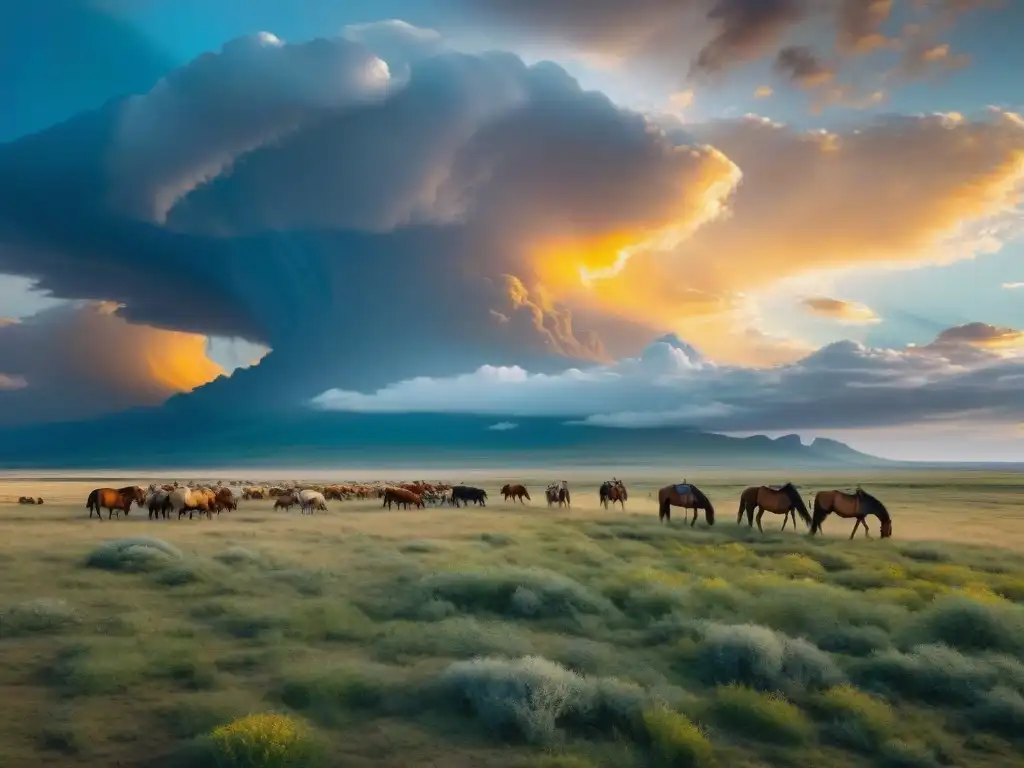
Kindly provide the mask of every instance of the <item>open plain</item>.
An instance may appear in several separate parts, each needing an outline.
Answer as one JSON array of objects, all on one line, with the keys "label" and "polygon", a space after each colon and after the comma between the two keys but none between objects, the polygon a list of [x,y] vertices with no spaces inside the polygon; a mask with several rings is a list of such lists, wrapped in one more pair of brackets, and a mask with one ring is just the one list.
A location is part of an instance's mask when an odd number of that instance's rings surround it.
[{"label": "open plain", "polygon": [[[0,766],[141,766],[266,765],[503,767],[670,766],[1024,766],[1024,474],[929,471],[850,476],[809,472],[793,478],[810,506],[814,491],[861,484],[886,503],[893,519],[893,539],[863,538],[847,541],[852,522],[828,518],[822,537],[779,531],[782,516],[764,515],[765,535],[736,523],[739,492],[781,478],[719,471],[691,477],[716,505],[716,525],[686,526],[678,509],[669,527],[657,522],[656,488],[683,478],[652,474],[623,478],[631,493],[624,509],[602,510],[596,500],[600,474],[552,470],[543,474],[442,473],[488,490],[487,508],[386,511],[378,500],[331,502],[326,513],[273,512],[270,501],[242,501],[239,509],[208,520],[148,520],[144,511],[119,519],[88,520],[84,500],[93,487],[175,479],[173,475],[118,478],[5,478],[0,484]],[[252,713],[285,713],[293,750],[256,764],[212,737],[218,727]],[[547,481],[566,477],[574,494],[572,509],[549,509],[542,499]],[[526,506],[503,502],[497,490],[510,481],[525,482],[534,497]],[[44,506],[17,505],[20,495],[43,496]]]}]

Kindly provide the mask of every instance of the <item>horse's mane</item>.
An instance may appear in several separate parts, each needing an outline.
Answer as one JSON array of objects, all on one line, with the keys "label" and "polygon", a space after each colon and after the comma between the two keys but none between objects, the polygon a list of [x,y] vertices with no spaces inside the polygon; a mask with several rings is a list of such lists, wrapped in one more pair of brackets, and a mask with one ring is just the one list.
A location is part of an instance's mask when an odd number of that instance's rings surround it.
[{"label": "horse's mane", "polygon": [[701,503],[708,506],[712,506],[708,497],[693,483],[687,483],[690,488],[691,494]]},{"label": "horse's mane", "polygon": [[856,494],[873,506],[876,515],[882,520],[887,520],[891,519],[887,509],[883,503],[876,497],[858,487]]}]

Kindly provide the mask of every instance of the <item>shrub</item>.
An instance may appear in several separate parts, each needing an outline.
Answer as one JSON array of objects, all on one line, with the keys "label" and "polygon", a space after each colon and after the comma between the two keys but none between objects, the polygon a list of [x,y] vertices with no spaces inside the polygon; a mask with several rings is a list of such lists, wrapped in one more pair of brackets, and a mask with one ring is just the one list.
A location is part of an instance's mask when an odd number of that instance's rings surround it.
[{"label": "shrub", "polygon": [[227,565],[257,565],[262,563],[263,559],[260,555],[244,548],[237,546],[233,546],[214,556],[215,559]]},{"label": "shrub", "polygon": [[574,617],[578,614],[608,614],[614,610],[610,602],[568,577],[554,572],[541,569],[496,569],[488,571],[451,572],[436,574],[425,579],[422,586],[428,597],[449,602],[464,610],[495,613],[504,615],[537,619]]},{"label": "shrub", "polygon": [[788,637],[758,625],[732,625],[708,624],[703,641],[699,643],[695,662],[702,677],[710,684],[738,683],[763,690],[786,690],[792,688],[821,688],[837,684],[843,680],[843,675],[828,655],[807,641]]},{"label": "shrub", "polygon": [[1018,654],[1024,652],[1024,607],[1006,603],[983,602],[963,596],[954,596],[939,599],[919,615],[908,631],[911,638],[920,643],[940,643],[964,651],[994,651]]},{"label": "shrub", "polygon": [[784,744],[799,744],[807,741],[811,736],[813,729],[810,722],[801,710],[778,694],[764,693],[737,685],[718,687],[711,709],[712,715],[717,722],[734,731],[744,733],[763,741]]},{"label": "shrub", "polygon": [[63,600],[43,598],[26,601],[14,605],[0,615],[0,638],[37,634],[49,634],[58,633],[79,622],[77,613]]},{"label": "shrub", "polygon": [[111,571],[134,572],[156,570],[182,559],[182,553],[169,543],[151,537],[137,537],[106,541],[91,552],[85,560],[85,566]]},{"label": "shrub", "polygon": [[845,684],[828,689],[813,700],[814,705],[826,720],[826,732],[829,737],[845,746],[870,751],[877,749],[892,734],[894,713],[887,703],[849,685]]},{"label": "shrub", "polygon": [[249,715],[216,728],[210,733],[209,742],[219,765],[229,768],[307,768],[319,761],[319,751],[310,731],[303,724],[285,715],[265,713]]},{"label": "shrub", "polygon": [[928,749],[921,745],[908,742],[899,739],[895,739],[884,743],[878,762],[879,768],[935,768],[938,764],[933,755]]},{"label": "shrub", "polygon": [[833,653],[840,653],[852,656],[866,656],[876,651],[889,649],[891,645],[890,639],[886,632],[878,627],[841,625],[821,635],[817,641],[818,646],[825,651]]},{"label": "shrub", "polygon": [[343,666],[322,670],[286,681],[278,692],[279,699],[289,707],[324,723],[334,723],[341,712],[352,710],[374,711],[383,706],[386,697],[391,689],[388,670],[370,665],[359,666]]},{"label": "shrub", "polygon": [[1004,686],[999,686],[979,697],[979,701],[971,710],[971,719],[978,726],[1010,737],[1019,738],[1024,732],[1024,697],[1019,693]]},{"label": "shrub", "polygon": [[674,768],[695,768],[709,763],[712,753],[712,746],[703,732],[691,721],[683,715],[662,707],[644,709],[643,721],[652,752],[659,761]]},{"label": "shrub", "polygon": [[500,738],[518,739],[537,744],[549,744],[560,740],[566,731],[599,733],[607,736],[617,731],[633,731],[647,702],[647,697],[640,688],[609,678],[586,678],[541,657],[525,657],[520,659],[482,658],[451,664],[438,680],[436,691],[444,703],[461,710],[477,719],[491,734]]},{"label": "shrub", "polygon": [[889,651],[876,654],[854,665],[854,675],[863,686],[891,692],[937,705],[970,705],[977,699],[978,695],[993,688],[1002,679],[1016,676],[1018,680],[1024,679],[1024,671],[1016,662],[994,658],[980,658],[965,656],[945,645],[914,646],[908,653]]},{"label": "shrub", "polygon": [[471,617],[462,616],[426,624],[401,621],[391,622],[374,645],[374,653],[381,661],[393,661],[406,656],[416,656],[464,659],[483,655],[524,656],[534,652],[534,644],[526,633],[514,625],[498,621],[479,621]]}]

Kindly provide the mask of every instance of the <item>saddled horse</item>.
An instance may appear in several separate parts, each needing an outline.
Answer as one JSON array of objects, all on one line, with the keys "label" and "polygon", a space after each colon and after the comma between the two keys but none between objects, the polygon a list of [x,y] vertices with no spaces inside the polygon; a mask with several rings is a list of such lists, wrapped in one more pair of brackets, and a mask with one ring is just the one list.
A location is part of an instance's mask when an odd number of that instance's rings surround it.
[{"label": "saddled horse", "polygon": [[624,512],[624,504],[628,497],[628,493],[624,483],[620,480],[614,478],[610,481],[606,481],[600,486],[599,493],[599,500],[601,504],[605,509],[617,502],[619,502]]},{"label": "saddled horse", "polygon": [[563,504],[571,508],[571,498],[567,480],[549,484],[545,492],[547,503],[549,507],[557,503],[560,508]]},{"label": "saddled horse", "polygon": [[102,520],[101,513],[102,508],[108,509],[108,519],[110,519],[114,511],[123,512],[127,515],[133,502],[141,508],[145,504],[147,492],[139,486],[129,486],[118,489],[108,488],[94,489],[89,495],[85,506],[89,511],[89,519],[95,512],[98,519]]},{"label": "saddled horse", "polygon": [[698,510],[703,509],[705,513],[705,519],[708,525],[714,525],[714,508],[709,498],[696,486],[685,481],[681,484],[675,484],[664,487],[658,491],[659,513],[659,521],[670,522],[671,517],[670,508],[676,506],[684,509],[686,518],[688,521],[688,509],[694,509],[694,518],[690,523],[691,527],[695,526],[698,515]]},{"label": "saddled horse", "polygon": [[794,531],[796,527],[796,516],[798,512],[807,526],[811,525],[811,516],[798,490],[791,482],[776,487],[764,486],[748,487],[741,495],[737,520],[738,525],[746,512],[749,527],[753,526],[755,509],[757,512],[756,520],[758,529],[763,533],[761,520],[765,510],[777,514],[784,514],[783,532],[792,515]]},{"label": "saddled horse", "polygon": [[514,501],[517,500],[524,504],[526,500],[531,500],[530,494],[524,485],[520,484],[506,484],[501,488],[501,493],[506,501],[510,498]]},{"label": "saddled horse", "polygon": [[860,525],[864,527],[865,536],[870,538],[869,530],[865,518],[870,515],[878,517],[880,524],[880,534],[882,538],[892,537],[892,528],[891,517],[886,507],[880,500],[858,487],[852,495],[838,490],[822,491],[816,494],[814,504],[810,533],[813,535],[822,530],[822,523],[829,514],[835,513],[838,517],[857,520],[850,536],[851,541]]}]

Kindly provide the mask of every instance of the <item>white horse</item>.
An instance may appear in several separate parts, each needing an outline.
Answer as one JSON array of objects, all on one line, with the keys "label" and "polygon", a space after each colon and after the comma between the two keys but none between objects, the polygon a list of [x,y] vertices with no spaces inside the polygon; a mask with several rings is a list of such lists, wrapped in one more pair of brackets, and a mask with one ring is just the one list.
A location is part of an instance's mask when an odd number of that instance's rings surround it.
[{"label": "white horse", "polygon": [[297,496],[300,504],[301,512],[312,514],[314,509],[323,511],[327,511],[326,500],[324,494],[318,491],[306,489],[299,492]]}]

